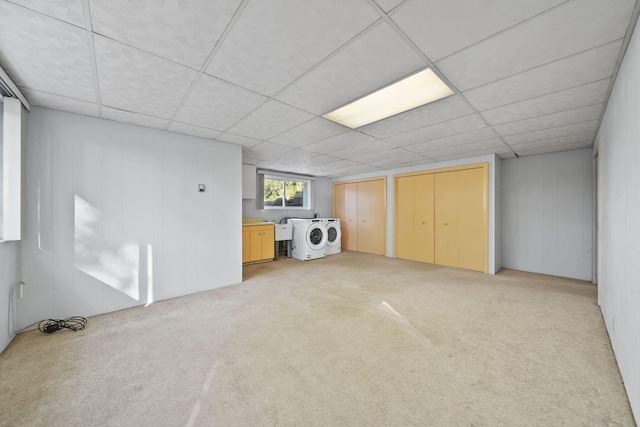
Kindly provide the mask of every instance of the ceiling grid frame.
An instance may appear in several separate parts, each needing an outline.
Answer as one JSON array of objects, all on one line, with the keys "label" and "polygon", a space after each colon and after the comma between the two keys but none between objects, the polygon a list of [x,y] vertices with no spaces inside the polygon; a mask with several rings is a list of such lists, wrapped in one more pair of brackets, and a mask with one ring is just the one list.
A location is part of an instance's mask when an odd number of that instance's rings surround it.
[{"label": "ceiling grid frame", "polygon": [[[481,114],[466,98],[424,53],[399,27],[383,9],[375,3],[375,0],[365,0],[368,2],[374,7],[385,21],[389,25],[404,39],[406,43],[420,55],[422,56],[432,70],[454,93],[454,95],[462,99],[485,124],[489,128],[493,129],[492,125]],[[500,137],[506,147],[510,149],[515,156],[518,157],[518,155],[505,140]],[[398,8],[393,9],[394,13],[401,9]],[[406,2],[401,5],[406,5]]]}]

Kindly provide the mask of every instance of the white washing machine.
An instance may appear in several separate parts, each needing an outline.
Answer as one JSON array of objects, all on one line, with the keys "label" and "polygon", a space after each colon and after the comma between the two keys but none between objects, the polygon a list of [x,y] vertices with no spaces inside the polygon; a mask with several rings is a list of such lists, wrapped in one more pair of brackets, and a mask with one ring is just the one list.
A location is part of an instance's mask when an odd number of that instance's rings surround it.
[{"label": "white washing machine", "polygon": [[327,255],[336,254],[341,252],[341,235],[340,220],[337,218],[321,218],[321,222],[324,224],[327,231],[327,236],[326,251]]},{"label": "white washing machine", "polygon": [[323,222],[319,219],[294,219],[287,220],[293,225],[293,237],[291,243],[291,257],[301,260],[308,260],[327,257],[326,256],[327,231]]}]

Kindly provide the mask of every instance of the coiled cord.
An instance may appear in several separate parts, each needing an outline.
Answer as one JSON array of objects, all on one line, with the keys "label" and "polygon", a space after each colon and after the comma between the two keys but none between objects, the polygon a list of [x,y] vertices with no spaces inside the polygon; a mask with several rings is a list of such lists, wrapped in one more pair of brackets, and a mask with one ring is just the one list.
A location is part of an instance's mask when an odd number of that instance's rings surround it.
[{"label": "coiled cord", "polygon": [[75,316],[64,319],[50,319],[42,320],[38,325],[38,329],[42,332],[47,333],[51,333],[55,332],[64,328],[73,330],[74,332],[79,330],[83,330],[87,323],[87,319],[83,317],[78,316]]}]

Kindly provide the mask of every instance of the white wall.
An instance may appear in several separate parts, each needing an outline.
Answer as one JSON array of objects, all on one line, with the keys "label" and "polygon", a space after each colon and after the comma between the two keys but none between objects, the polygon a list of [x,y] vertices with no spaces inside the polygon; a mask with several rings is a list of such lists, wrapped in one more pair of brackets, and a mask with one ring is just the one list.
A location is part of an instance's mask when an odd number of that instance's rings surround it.
[{"label": "white wall", "polygon": [[592,251],[592,161],[591,148],[503,160],[503,267],[519,270],[586,280],[591,280]]},{"label": "white wall", "polygon": [[266,221],[272,221],[277,222],[286,217],[303,217],[310,218],[317,214],[317,217],[331,217],[332,213],[332,191],[331,180],[324,178],[317,178],[314,182],[314,188],[313,195],[314,199],[313,210],[291,209],[266,209],[260,210],[256,208],[256,199],[243,199],[242,212],[243,218],[261,218]]},{"label": "white wall", "polygon": [[628,47],[614,86],[599,133],[598,180],[599,191],[598,278],[599,302],[612,344],[636,420],[640,420],[640,220],[640,119],[640,35],[637,28]]},{"label": "white wall", "polygon": [[[27,139],[27,201],[25,234],[22,246],[23,262],[24,298],[18,303],[18,327],[24,327],[43,318],[61,318],[73,315],[88,316],[241,282],[241,150],[240,146],[53,110],[34,108],[28,120]],[[198,183],[206,184],[206,193],[197,193]]]},{"label": "white wall", "polygon": [[501,261],[501,246],[497,239],[501,234],[501,223],[496,220],[499,209],[499,197],[495,191],[500,182],[496,172],[500,170],[502,160],[497,156],[493,154],[442,162],[438,162],[402,168],[335,178],[331,182],[337,182],[382,176],[386,176],[387,182],[386,249],[386,256],[393,257],[393,235],[394,208],[393,175],[403,173],[443,168],[462,165],[487,162],[489,166],[489,263],[488,273],[494,274],[502,268]]},{"label": "white wall", "polygon": [[[0,242],[0,352],[4,350],[12,338],[9,332],[8,315],[10,287],[18,281],[17,263],[18,249],[18,242]],[[3,131],[3,104],[0,103],[0,139]],[[0,143],[0,163],[2,160],[2,146]],[[1,173],[0,175],[0,187],[2,182]]]}]

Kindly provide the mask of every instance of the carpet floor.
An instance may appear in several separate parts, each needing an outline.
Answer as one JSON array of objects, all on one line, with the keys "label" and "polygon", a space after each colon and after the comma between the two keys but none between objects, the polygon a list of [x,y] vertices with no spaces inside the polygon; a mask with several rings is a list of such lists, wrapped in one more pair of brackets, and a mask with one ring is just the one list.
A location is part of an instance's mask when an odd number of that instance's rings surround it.
[{"label": "carpet floor", "polygon": [[0,426],[412,426],[634,426],[635,424],[597,302],[597,287],[586,282],[508,270],[492,275],[353,252],[345,253],[307,262],[282,257],[275,262],[244,266],[244,283],[90,318],[86,330],[75,332],[66,330],[46,335],[34,330],[19,333],[0,356]]}]

